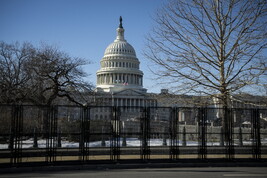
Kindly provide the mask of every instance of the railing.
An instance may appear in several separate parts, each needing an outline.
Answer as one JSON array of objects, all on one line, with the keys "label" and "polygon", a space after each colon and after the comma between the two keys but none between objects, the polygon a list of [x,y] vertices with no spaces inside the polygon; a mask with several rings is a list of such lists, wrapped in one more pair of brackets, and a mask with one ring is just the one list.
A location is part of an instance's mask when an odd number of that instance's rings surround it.
[{"label": "railing", "polygon": [[50,164],[72,162],[84,163],[85,162],[94,162],[102,160],[109,162],[115,162],[121,160],[151,160],[155,159],[166,160],[193,159],[225,159],[229,160],[234,159],[263,159],[267,158],[267,109],[255,109],[233,108],[228,109],[216,108],[182,108],[160,107],[119,107],[95,106],[89,107],[67,106],[49,106],[15,105],[11,106],[5,105],[0,105],[0,166],[18,166],[24,164]]}]

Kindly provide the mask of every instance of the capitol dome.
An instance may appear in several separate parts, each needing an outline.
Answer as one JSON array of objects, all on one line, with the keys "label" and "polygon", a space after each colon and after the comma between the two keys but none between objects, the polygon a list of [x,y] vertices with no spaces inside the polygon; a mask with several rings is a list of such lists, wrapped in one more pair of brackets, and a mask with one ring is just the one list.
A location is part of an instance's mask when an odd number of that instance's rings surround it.
[{"label": "capitol dome", "polygon": [[131,56],[136,57],[136,54],[134,49],[130,44],[125,41],[127,40],[123,41],[118,41],[116,40],[108,46],[105,51],[104,56],[113,55],[119,55],[117,54],[123,55],[127,55]]},{"label": "capitol dome", "polygon": [[103,57],[100,62],[101,68],[97,72],[97,91],[112,92],[118,92],[127,89],[129,89],[141,92],[146,92],[146,89],[143,88],[143,72],[139,69],[140,63],[137,57],[134,49],[132,45],[127,42],[124,37],[124,29],[122,26],[122,18],[120,18],[120,24],[117,30],[117,34],[116,38],[113,43],[110,44],[106,49]]}]

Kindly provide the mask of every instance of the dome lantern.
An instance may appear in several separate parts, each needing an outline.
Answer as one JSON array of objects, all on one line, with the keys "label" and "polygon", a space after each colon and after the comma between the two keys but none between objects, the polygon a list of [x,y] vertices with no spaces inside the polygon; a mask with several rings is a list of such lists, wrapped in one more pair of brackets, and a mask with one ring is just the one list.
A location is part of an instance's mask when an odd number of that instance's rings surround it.
[{"label": "dome lantern", "polygon": [[113,42],[120,41],[125,41],[126,43],[126,40],[124,38],[124,29],[122,25],[122,18],[120,15],[120,24],[118,29],[117,27],[117,37],[115,41]]}]

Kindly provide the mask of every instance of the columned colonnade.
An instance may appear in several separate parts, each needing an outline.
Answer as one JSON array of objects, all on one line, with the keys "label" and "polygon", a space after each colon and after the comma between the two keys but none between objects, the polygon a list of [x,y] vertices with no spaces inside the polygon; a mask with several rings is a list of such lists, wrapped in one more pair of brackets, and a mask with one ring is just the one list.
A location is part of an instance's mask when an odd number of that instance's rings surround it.
[{"label": "columned colonnade", "polygon": [[[138,107],[156,107],[157,105],[157,101],[154,99],[141,98],[133,97],[128,97],[122,96],[122,97],[104,98],[105,106],[121,106]],[[98,98],[101,100],[103,99],[103,98]]]},{"label": "columned colonnade", "polygon": [[109,73],[105,74],[101,74],[97,75],[97,85],[105,84],[109,84],[122,83],[133,84],[142,86],[143,84],[143,79],[142,75],[135,74],[119,73]]},{"label": "columned colonnade", "polygon": [[149,99],[148,101],[148,99],[132,98],[113,98],[112,101],[112,105],[115,106],[121,106],[138,107],[156,107],[157,105],[157,101],[155,100]]}]

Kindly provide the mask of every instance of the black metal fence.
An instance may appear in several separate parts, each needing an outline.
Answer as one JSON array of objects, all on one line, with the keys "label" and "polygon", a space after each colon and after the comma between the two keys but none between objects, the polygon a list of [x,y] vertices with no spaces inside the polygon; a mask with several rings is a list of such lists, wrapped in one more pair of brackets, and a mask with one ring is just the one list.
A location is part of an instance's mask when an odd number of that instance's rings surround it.
[{"label": "black metal fence", "polygon": [[258,159],[267,158],[267,109],[221,108],[182,108],[160,107],[118,107],[96,106],[92,107],[62,106],[0,105],[0,166],[18,166],[22,164],[40,163],[43,164],[53,164],[61,162],[93,162],[101,160],[112,162],[122,160],[148,160],[159,159],[163,160],[196,159],[210,159],[214,158],[229,159],[241,158]]}]

